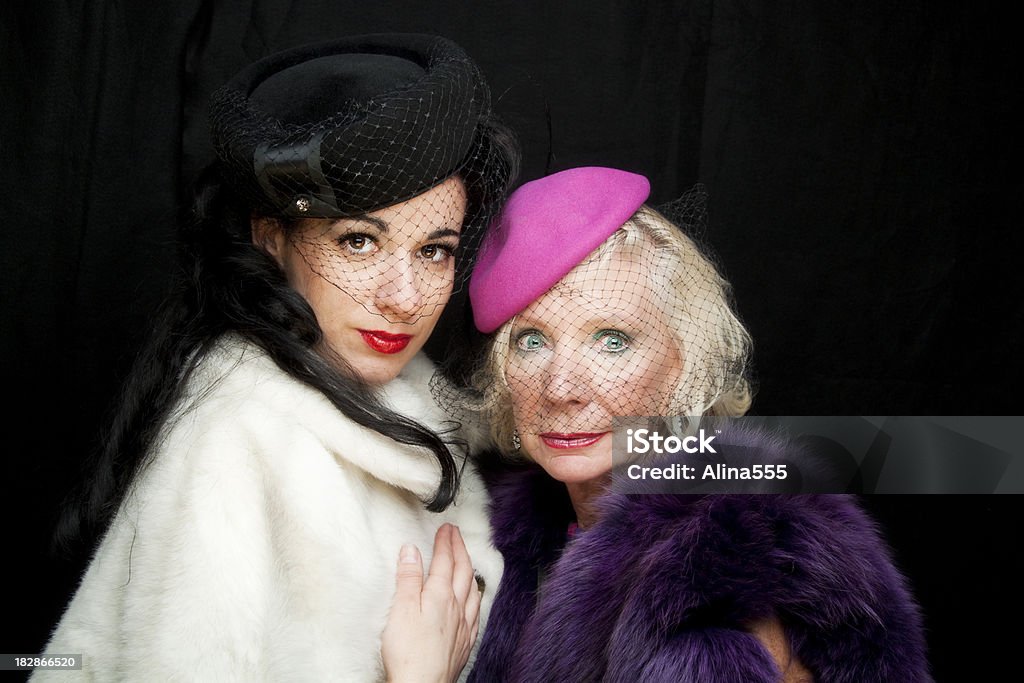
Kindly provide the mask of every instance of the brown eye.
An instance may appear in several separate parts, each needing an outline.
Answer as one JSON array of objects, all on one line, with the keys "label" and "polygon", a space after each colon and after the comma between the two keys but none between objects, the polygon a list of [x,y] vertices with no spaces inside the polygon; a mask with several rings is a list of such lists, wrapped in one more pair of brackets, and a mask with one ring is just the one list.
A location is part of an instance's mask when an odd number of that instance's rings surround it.
[{"label": "brown eye", "polygon": [[352,233],[340,237],[338,241],[340,245],[353,255],[363,255],[371,253],[374,250],[375,244],[372,238],[368,235],[357,233]]},{"label": "brown eye", "polygon": [[431,244],[423,246],[420,250],[420,256],[429,261],[435,263],[442,263],[452,256],[454,249],[446,245],[440,244]]}]

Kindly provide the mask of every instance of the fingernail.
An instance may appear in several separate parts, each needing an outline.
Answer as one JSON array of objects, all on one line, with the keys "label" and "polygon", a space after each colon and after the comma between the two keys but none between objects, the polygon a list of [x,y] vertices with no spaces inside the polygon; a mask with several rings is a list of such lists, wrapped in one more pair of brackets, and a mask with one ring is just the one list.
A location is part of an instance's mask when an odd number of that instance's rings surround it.
[{"label": "fingernail", "polygon": [[416,546],[409,544],[405,544],[401,547],[400,554],[400,563],[417,563],[418,561]]}]

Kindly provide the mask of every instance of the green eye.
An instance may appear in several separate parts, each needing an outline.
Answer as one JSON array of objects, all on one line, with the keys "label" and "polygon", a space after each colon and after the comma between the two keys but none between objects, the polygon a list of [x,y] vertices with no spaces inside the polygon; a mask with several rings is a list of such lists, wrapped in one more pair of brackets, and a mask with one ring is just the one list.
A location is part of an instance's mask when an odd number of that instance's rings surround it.
[{"label": "green eye", "polygon": [[529,330],[520,333],[516,339],[516,344],[519,349],[526,351],[533,351],[545,347],[545,340],[542,334],[535,330]]},{"label": "green eye", "polygon": [[616,330],[602,330],[595,335],[595,337],[603,347],[603,350],[612,353],[619,353],[629,348],[630,338],[626,335]]}]

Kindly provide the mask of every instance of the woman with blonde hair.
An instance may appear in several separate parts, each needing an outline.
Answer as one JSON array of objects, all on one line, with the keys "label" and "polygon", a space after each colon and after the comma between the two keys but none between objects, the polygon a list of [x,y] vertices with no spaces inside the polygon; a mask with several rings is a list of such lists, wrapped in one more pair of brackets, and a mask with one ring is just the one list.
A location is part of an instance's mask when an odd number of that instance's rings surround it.
[{"label": "woman with blonde hair", "polygon": [[[493,337],[476,385],[500,455],[485,468],[492,499],[492,534],[506,564],[471,681],[712,681],[929,682],[920,612],[873,522],[848,495],[756,495],[642,487],[626,493],[611,485],[622,455],[614,447],[615,418],[638,415],[667,426],[693,424],[707,416],[743,416],[752,403],[747,371],[751,340],[731,306],[728,284],[692,240],[646,202],[650,186],[644,177],[616,169],[588,167],[567,170],[525,184],[514,192],[484,244],[469,286],[476,327]],[[757,463],[790,462],[799,468],[802,455],[784,439],[747,428],[723,426],[714,443],[719,457]],[[703,204],[698,196],[690,205],[699,219]]]}]

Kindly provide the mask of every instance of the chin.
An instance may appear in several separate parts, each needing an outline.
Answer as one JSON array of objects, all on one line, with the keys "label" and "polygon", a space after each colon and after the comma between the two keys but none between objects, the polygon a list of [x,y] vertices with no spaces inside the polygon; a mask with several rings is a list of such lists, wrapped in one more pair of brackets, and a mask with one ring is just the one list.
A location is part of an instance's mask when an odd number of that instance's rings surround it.
[{"label": "chin", "polygon": [[553,458],[550,457],[543,462],[542,466],[548,475],[557,481],[567,484],[576,484],[594,480],[602,477],[610,471],[610,455],[606,464],[593,456],[588,457],[583,455],[560,455]]},{"label": "chin", "polygon": [[404,367],[405,362],[396,363],[382,364],[376,366],[363,369],[359,368],[355,369],[360,378],[367,384],[373,386],[378,386],[386,384],[390,382],[396,378]]},{"label": "chin", "polygon": [[361,381],[371,386],[378,386],[386,384],[396,378],[408,362],[411,357],[403,353],[396,357],[381,358],[360,354],[353,358],[345,356],[348,367]]},{"label": "chin", "polygon": [[548,472],[550,476],[557,481],[563,484],[569,485],[574,484],[581,484],[599,479],[603,476],[603,473],[589,473],[585,474],[581,473],[576,473],[569,475],[559,476],[555,476]]},{"label": "chin", "polygon": [[363,382],[372,386],[379,386],[388,383],[397,377],[419,350],[419,346],[406,348],[396,354],[383,354],[376,352],[369,348],[360,339],[355,343],[331,347],[333,352],[344,360],[350,370]]}]

